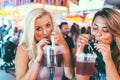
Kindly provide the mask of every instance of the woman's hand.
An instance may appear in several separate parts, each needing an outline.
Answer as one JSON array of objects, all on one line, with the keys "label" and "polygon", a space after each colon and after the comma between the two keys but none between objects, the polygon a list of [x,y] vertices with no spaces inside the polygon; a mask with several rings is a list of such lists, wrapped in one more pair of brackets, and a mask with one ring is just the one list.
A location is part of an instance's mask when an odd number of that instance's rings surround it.
[{"label": "woman's hand", "polygon": [[84,51],[84,47],[89,44],[90,35],[88,34],[81,34],[78,39],[77,42],[77,50],[79,50],[82,54]]},{"label": "woman's hand", "polygon": [[94,44],[96,49],[100,52],[102,52],[100,53],[104,56],[103,57],[104,62],[111,61],[112,60],[111,53],[110,45],[108,44],[100,43],[96,43]]},{"label": "woman's hand", "polygon": [[38,60],[39,62],[44,53],[43,47],[48,44],[50,43],[48,39],[45,38],[41,40],[37,43],[37,57],[36,57]]},{"label": "woman's hand", "polygon": [[51,36],[54,36],[55,42],[56,44],[63,45],[66,43],[65,39],[64,39],[62,34],[59,29],[60,28],[56,28],[54,31],[54,33],[53,31]]}]

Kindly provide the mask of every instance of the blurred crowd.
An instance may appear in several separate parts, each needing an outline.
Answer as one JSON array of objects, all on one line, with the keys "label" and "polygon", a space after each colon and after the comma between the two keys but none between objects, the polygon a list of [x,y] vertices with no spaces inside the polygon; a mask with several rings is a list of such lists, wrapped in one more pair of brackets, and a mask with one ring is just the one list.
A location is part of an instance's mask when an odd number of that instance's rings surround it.
[{"label": "blurred crowd", "polygon": [[14,67],[14,65],[13,61],[15,57],[17,45],[19,44],[20,39],[22,35],[22,30],[18,30],[18,28],[16,27],[8,26],[4,24],[4,25],[0,27],[0,57],[2,58],[5,63],[4,64],[0,66],[2,68],[0,69],[7,68],[5,69],[9,68]]}]

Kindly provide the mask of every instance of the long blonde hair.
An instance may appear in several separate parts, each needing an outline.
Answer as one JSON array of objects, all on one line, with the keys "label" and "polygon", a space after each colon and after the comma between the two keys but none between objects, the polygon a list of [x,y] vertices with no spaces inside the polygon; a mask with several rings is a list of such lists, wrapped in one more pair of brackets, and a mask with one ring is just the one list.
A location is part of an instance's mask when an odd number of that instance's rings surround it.
[{"label": "long blonde hair", "polygon": [[[34,58],[35,58],[37,54],[36,51],[37,51],[36,48],[36,43],[34,39],[34,28],[35,20],[39,18],[40,18],[45,15],[49,15],[52,21],[52,23],[54,23],[53,20],[52,15],[50,14],[51,13],[41,8],[37,8],[35,9],[34,9],[31,11],[30,12],[26,18],[25,21],[24,29],[23,30],[23,34],[22,38],[20,42],[20,45],[24,44],[28,47],[23,47],[26,49],[30,51],[31,51],[33,59]],[[54,24],[53,25],[54,27]]]}]

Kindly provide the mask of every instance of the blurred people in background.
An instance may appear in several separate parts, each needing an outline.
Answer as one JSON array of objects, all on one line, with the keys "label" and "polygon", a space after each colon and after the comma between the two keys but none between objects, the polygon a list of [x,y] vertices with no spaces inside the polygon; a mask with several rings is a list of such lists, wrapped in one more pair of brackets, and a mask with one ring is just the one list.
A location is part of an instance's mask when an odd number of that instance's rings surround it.
[{"label": "blurred people in background", "polygon": [[73,23],[70,29],[70,35],[72,38],[76,49],[76,45],[77,39],[80,33],[80,29],[78,24],[74,23]]},{"label": "blurred people in background", "polygon": [[69,26],[67,22],[61,22],[60,26],[59,24],[59,28],[60,28],[64,38],[67,43],[70,50],[71,59],[72,67],[73,65],[73,69],[74,71],[75,63],[75,55],[76,51],[72,38],[69,36],[68,35],[70,31],[70,30]]},{"label": "blurred people in background", "polygon": [[10,68],[14,68],[14,62],[13,61],[15,57],[17,44],[16,42],[18,38],[18,35],[14,35],[14,31],[12,27],[13,26],[9,26],[4,29],[4,26],[2,30],[1,29],[2,35],[2,39],[1,52],[1,56],[4,62],[5,63],[0,66],[1,69],[5,69],[7,73],[7,70],[10,70]]},{"label": "blurred people in background", "polygon": [[89,25],[86,30],[87,35],[88,34],[91,34],[91,27]]},{"label": "blurred people in background", "polygon": [[86,28],[84,27],[82,27],[80,33],[81,34],[87,33],[86,32]]},{"label": "blurred people in background", "polygon": [[[55,67],[55,73],[54,80],[61,80],[64,72],[65,74],[65,76],[69,79],[71,79],[73,77],[73,73],[71,63],[70,56],[70,52],[66,42],[63,37],[59,30],[55,31],[54,30],[54,23],[51,14],[45,10],[43,9],[37,8],[33,10],[28,14],[28,15],[25,22],[26,23],[23,32],[23,36],[21,41],[17,49],[17,52],[15,60],[16,78],[18,80],[37,80],[35,79],[42,80],[49,80],[50,76],[49,78],[50,71],[48,67],[44,66],[42,66],[43,57],[44,53],[43,47],[48,44],[50,44],[50,37],[52,34],[55,38],[55,42],[59,45],[63,46],[64,50],[63,51],[63,58],[64,66],[62,67]],[[54,31],[54,35],[53,32],[53,30]]]},{"label": "blurred people in background", "polygon": [[[96,49],[97,58],[96,61],[97,61],[96,68],[97,70],[94,77],[95,77],[95,80],[97,79],[102,80],[120,80],[120,14],[117,10],[109,8],[104,8],[100,10],[94,15],[94,17],[92,23],[91,30],[91,34],[95,36],[95,40],[94,47],[92,48]],[[90,39],[90,35],[86,34],[81,34],[79,37],[78,41],[77,42],[77,46],[80,47],[80,52],[82,53],[84,49],[85,46],[88,45]],[[88,76],[77,75],[77,80],[90,80]]]},{"label": "blurred people in background", "polygon": [[7,25],[3,25],[0,29],[1,34],[1,38],[2,42],[6,42],[4,40],[4,37],[8,34],[9,30]]}]

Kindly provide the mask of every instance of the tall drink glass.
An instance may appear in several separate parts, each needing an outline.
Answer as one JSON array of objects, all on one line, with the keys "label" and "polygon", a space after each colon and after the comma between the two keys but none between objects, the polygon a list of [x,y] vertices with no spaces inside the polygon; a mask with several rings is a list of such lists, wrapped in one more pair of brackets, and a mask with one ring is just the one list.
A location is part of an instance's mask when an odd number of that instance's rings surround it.
[{"label": "tall drink glass", "polygon": [[63,58],[62,60],[63,56],[62,55],[63,47],[58,45],[55,45],[53,49],[52,45],[46,45],[44,48],[44,55],[43,62],[44,66],[51,67],[56,67],[54,66],[59,67],[61,67],[63,60],[62,62]]},{"label": "tall drink glass", "polygon": [[77,53],[76,56],[76,74],[81,75],[93,75],[95,68],[96,59],[97,55],[96,54],[86,53],[88,54],[82,53]]}]

